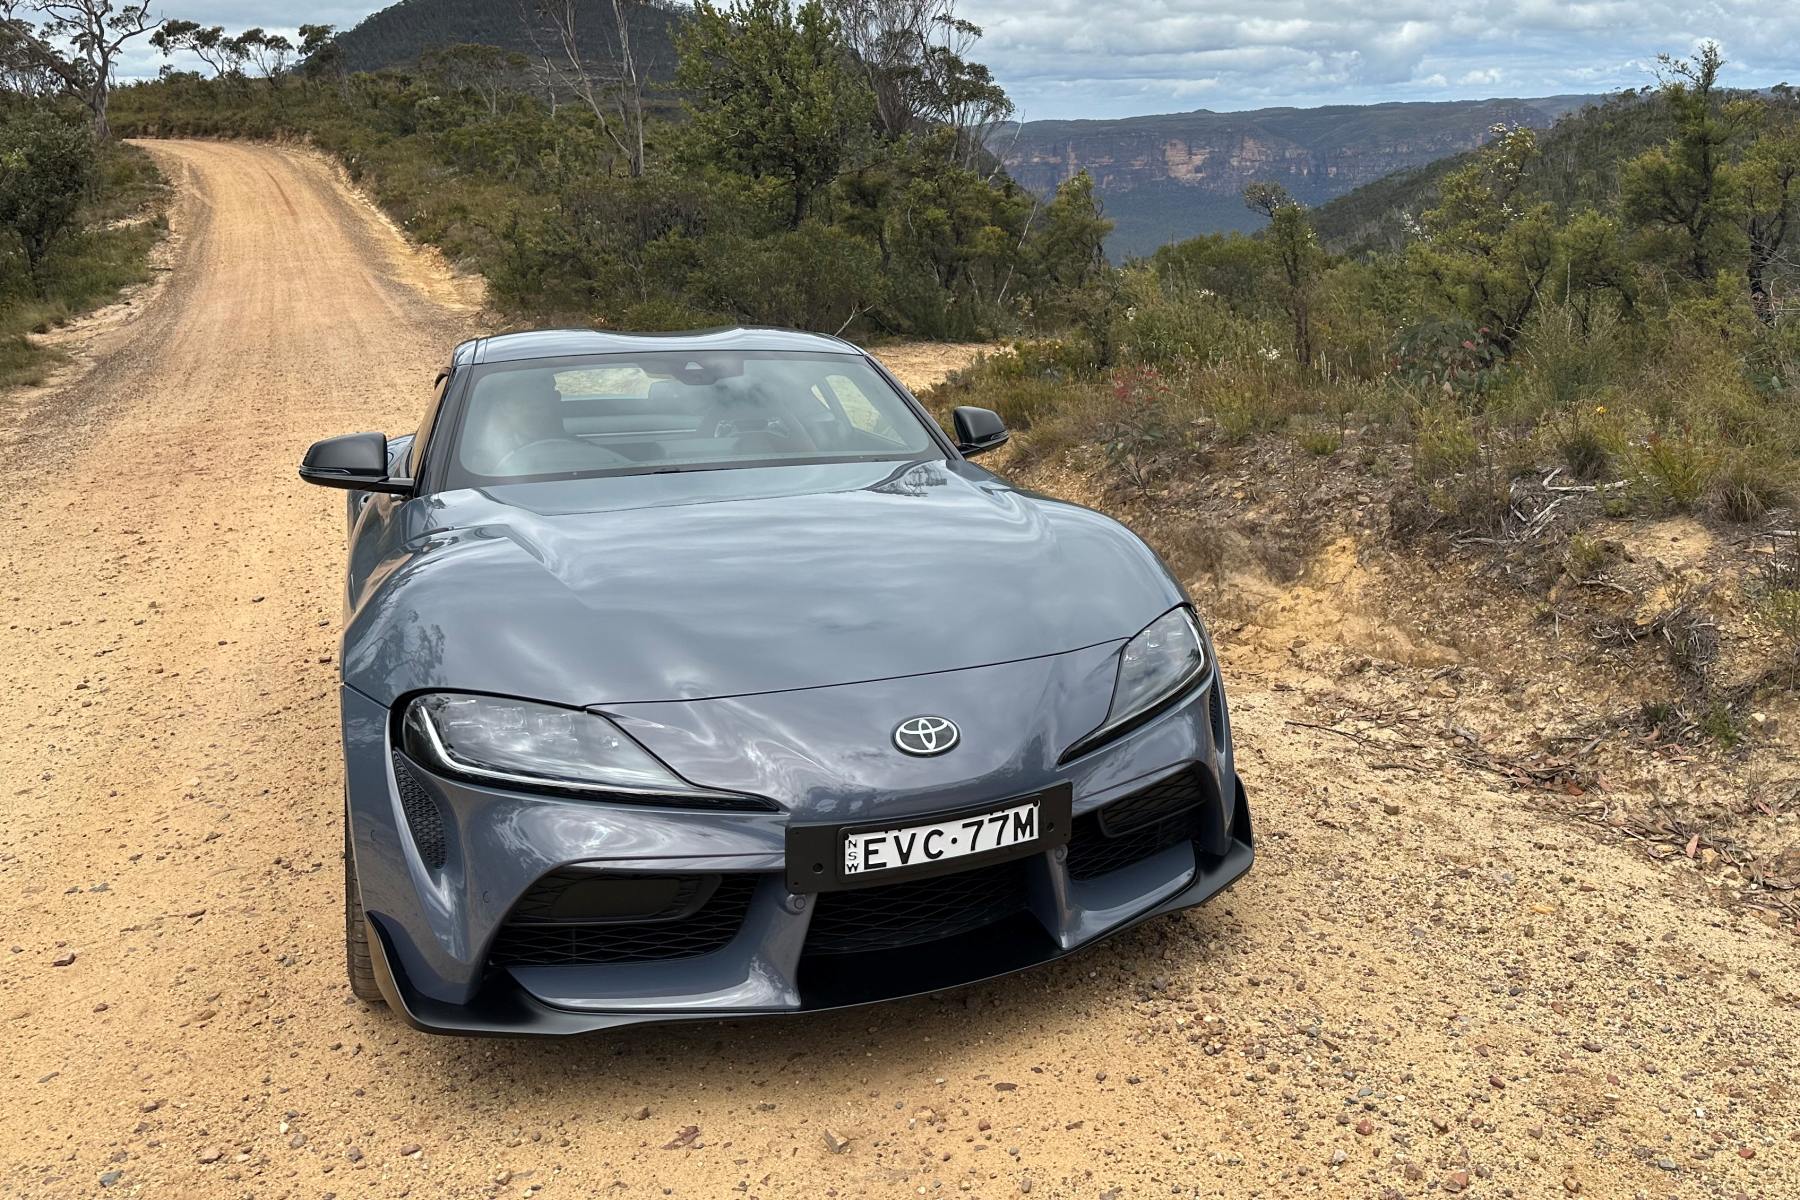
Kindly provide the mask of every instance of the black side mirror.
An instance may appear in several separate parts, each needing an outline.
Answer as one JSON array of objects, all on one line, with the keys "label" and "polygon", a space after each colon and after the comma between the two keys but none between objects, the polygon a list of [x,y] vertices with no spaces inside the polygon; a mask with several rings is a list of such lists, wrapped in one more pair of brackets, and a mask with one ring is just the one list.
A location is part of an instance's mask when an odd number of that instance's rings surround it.
[{"label": "black side mirror", "polygon": [[959,451],[966,457],[971,457],[999,447],[1008,441],[1009,434],[1002,418],[992,410],[964,405],[955,409],[952,414]]},{"label": "black side mirror", "polygon": [[310,447],[299,470],[300,477],[306,482],[333,488],[404,494],[412,490],[412,480],[389,477],[387,437],[380,431],[339,436],[318,441]]}]

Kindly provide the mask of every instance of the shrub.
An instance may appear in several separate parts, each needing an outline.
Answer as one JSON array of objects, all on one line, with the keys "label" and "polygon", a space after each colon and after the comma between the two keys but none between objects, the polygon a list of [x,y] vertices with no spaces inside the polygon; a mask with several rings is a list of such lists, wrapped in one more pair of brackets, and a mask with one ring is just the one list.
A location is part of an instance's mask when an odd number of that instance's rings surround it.
[{"label": "shrub", "polygon": [[1173,283],[1165,284],[1149,271],[1130,271],[1125,275],[1111,337],[1121,361],[1164,368],[1179,366],[1205,367],[1249,359],[1260,346],[1281,344],[1282,335],[1237,312],[1210,289]]},{"label": "shrub", "polygon": [[1100,443],[1108,465],[1134,490],[1146,494],[1165,471],[1169,459],[1188,444],[1188,430],[1173,411],[1173,392],[1166,380],[1153,368],[1121,368],[1113,372],[1110,409],[1100,431]]},{"label": "shrub", "polygon": [[1439,404],[1422,408],[1417,415],[1414,465],[1416,477],[1423,483],[1432,483],[1458,474],[1477,462],[1481,448],[1468,415],[1452,405]]},{"label": "shrub", "polygon": [[1308,453],[1320,457],[1328,457],[1339,450],[1343,443],[1343,431],[1339,425],[1320,419],[1303,422],[1299,435],[1300,444]]},{"label": "shrub", "polygon": [[1691,510],[1706,494],[1714,472],[1714,463],[1710,450],[1690,434],[1684,432],[1676,435],[1651,434],[1639,450],[1636,463],[1639,483],[1655,501],[1678,510]]},{"label": "shrub", "polygon": [[1605,442],[1593,428],[1577,424],[1558,438],[1557,447],[1563,462],[1575,478],[1584,481],[1591,481],[1603,478],[1610,468],[1611,454]]},{"label": "shrub", "polygon": [[86,124],[47,106],[0,108],[0,234],[16,239],[26,272],[40,294],[46,293],[43,262],[57,242],[73,224],[96,167],[96,147]]},{"label": "shrub", "polygon": [[[23,249],[14,250],[5,229],[0,226],[0,385],[40,383],[49,364],[62,356],[32,344],[24,335],[48,330],[75,315],[112,300],[122,288],[148,278],[147,254],[164,230],[164,221],[153,209],[146,219],[121,220],[151,205],[162,184],[147,155],[133,147],[112,144],[102,147],[67,223],[47,243],[33,270]],[[26,181],[9,171],[13,158],[0,165],[0,191],[12,195],[0,204],[15,205],[13,216],[36,221],[28,210],[36,202],[20,191]],[[85,126],[75,125],[82,143],[93,154]],[[40,122],[29,121],[24,129],[39,129]]]},{"label": "shrub", "polygon": [[1605,478],[1610,472],[1615,458],[1626,443],[1622,422],[1610,405],[1574,405],[1565,412],[1553,415],[1542,429],[1557,458],[1575,479],[1588,482]]},{"label": "shrub", "polygon": [[1480,394],[1490,390],[1500,377],[1505,365],[1504,359],[1490,339],[1488,330],[1465,320],[1428,320],[1416,323],[1403,331],[1397,341],[1394,352],[1395,373],[1403,380],[1424,388]]},{"label": "shrub", "polygon": [[982,390],[979,400],[982,406],[991,408],[1004,419],[1009,429],[1017,431],[1029,431],[1047,414],[1054,413],[1069,394],[1068,386],[1051,379],[1035,378],[998,380]]},{"label": "shrub", "polygon": [[1748,447],[1729,451],[1711,478],[1710,491],[1714,505],[1719,514],[1729,520],[1746,523],[1760,520],[1771,510],[1785,503],[1792,493],[1793,459],[1765,449]]},{"label": "shrub", "polygon": [[878,303],[881,275],[879,255],[873,246],[837,228],[809,225],[799,230],[758,238],[728,236],[703,242],[700,254],[704,267],[696,280],[695,297],[703,306],[731,313],[738,319],[749,323],[836,332]]},{"label": "shrub", "polygon": [[1567,572],[1571,578],[1578,580],[1592,579],[1610,562],[1615,549],[1601,539],[1580,533],[1571,535],[1565,551],[1564,564]]},{"label": "shrub", "polygon": [[1095,348],[1090,343],[1078,337],[1038,339],[1014,342],[1009,348],[977,361],[982,373],[1000,379],[1067,380],[1092,372],[1099,366]]},{"label": "shrub", "polygon": [[1528,327],[1519,351],[1520,364],[1528,371],[1545,412],[1558,413],[1574,411],[1584,406],[1613,379],[1618,364],[1617,321],[1607,309],[1585,314],[1568,303],[1543,306]]},{"label": "shrub", "polygon": [[1744,741],[1745,731],[1742,719],[1729,705],[1721,701],[1715,701],[1707,707],[1698,719],[1698,727],[1701,733],[1725,750],[1734,749]]},{"label": "shrub", "polygon": [[1758,610],[1765,625],[1776,638],[1786,661],[1785,665],[1791,681],[1800,681],[1800,532],[1783,541],[1777,541],[1763,565]]}]

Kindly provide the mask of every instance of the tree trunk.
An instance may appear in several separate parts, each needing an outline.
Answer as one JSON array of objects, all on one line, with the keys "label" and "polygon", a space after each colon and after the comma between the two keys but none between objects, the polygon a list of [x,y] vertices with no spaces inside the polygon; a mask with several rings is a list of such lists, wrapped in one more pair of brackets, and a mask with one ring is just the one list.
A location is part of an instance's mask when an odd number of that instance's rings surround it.
[{"label": "tree trunk", "polygon": [[99,141],[109,141],[112,136],[108,114],[110,94],[104,74],[90,92],[89,106],[91,111],[95,136]]}]

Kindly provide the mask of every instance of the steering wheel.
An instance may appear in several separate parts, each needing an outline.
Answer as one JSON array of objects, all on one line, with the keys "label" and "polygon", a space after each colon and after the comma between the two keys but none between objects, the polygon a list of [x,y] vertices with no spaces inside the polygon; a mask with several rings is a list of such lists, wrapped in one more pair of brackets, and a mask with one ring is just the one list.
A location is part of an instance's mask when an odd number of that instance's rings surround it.
[{"label": "steering wheel", "polygon": [[562,438],[546,438],[531,441],[517,447],[507,453],[494,463],[491,474],[501,475],[509,473],[508,468],[513,459],[527,451],[541,446],[564,445],[572,441],[584,445],[578,439]]},{"label": "steering wheel", "polygon": [[781,417],[756,417],[749,408],[740,414],[728,414],[715,409],[700,421],[700,427],[692,433],[697,437],[735,437],[739,434],[759,434],[763,432],[787,434],[787,426],[781,426]]},{"label": "steering wheel", "polygon": [[710,438],[731,437],[753,432],[765,432],[777,437],[792,439],[794,435],[786,423],[780,416],[758,418],[747,408],[743,415],[734,415],[716,410],[704,418],[695,432],[695,437]]}]

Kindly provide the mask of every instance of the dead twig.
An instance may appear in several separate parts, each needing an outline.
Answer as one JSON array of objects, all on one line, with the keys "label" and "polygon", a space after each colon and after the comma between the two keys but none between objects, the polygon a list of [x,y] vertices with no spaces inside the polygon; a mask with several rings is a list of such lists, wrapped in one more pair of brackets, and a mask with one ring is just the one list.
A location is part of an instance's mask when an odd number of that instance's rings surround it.
[{"label": "dead twig", "polygon": [[1285,719],[1284,724],[1291,726],[1312,729],[1344,737],[1365,745],[1378,745],[1380,744],[1365,736],[1354,732],[1316,723],[1290,719]]}]

